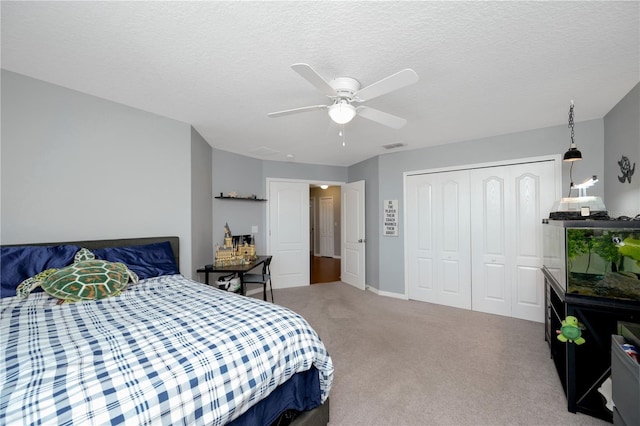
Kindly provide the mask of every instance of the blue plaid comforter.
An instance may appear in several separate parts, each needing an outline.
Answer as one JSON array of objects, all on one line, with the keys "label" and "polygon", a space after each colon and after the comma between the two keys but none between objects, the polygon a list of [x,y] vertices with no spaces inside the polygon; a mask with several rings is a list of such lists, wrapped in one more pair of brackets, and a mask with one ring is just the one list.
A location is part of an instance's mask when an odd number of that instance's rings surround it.
[{"label": "blue plaid comforter", "polygon": [[332,383],[333,373],[332,361],[316,333],[302,317],[286,308],[218,290],[176,275],[145,279],[119,296],[98,301],[56,305],[56,300],[43,293],[33,293],[23,302],[14,297],[0,299],[0,362],[4,361],[0,371],[0,424],[196,424],[221,425],[236,418],[296,373],[315,366],[320,374],[322,402],[326,399]]}]

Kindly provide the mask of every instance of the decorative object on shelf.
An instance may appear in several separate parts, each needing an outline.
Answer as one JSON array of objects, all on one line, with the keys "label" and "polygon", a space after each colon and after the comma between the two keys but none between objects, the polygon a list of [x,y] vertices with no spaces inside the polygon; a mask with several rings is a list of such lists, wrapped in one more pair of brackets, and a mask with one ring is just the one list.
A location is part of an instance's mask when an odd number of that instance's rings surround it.
[{"label": "decorative object on shelf", "polygon": [[237,198],[237,192],[233,191],[231,192],[229,192],[228,195],[229,198]]},{"label": "decorative object on shelf", "polygon": [[571,102],[569,112],[569,119],[568,126],[571,130],[571,142],[569,150],[564,154],[563,161],[568,162],[572,162],[577,161],[582,159],[582,154],[577,148],[574,138],[574,102],[572,99]]},{"label": "decorative object on shelf", "polygon": [[562,324],[561,329],[556,331],[558,334],[557,339],[563,342],[567,342],[574,343],[578,345],[585,343],[585,339],[581,335],[581,328],[577,318],[574,316],[567,316],[565,320],[562,320]]},{"label": "decorative object on shelf", "polygon": [[636,162],[634,162],[632,168],[630,160],[626,156],[622,155],[621,159],[618,163],[622,176],[618,176],[619,183],[624,183],[626,179],[630,185],[631,182],[631,178],[635,171]]},{"label": "decorative object on shelf", "polygon": [[232,234],[228,225],[228,223],[225,223],[224,230],[224,245],[221,247],[216,243],[215,258],[215,265],[217,266],[240,265],[249,263],[257,258],[255,247],[255,241],[234,244]]}]

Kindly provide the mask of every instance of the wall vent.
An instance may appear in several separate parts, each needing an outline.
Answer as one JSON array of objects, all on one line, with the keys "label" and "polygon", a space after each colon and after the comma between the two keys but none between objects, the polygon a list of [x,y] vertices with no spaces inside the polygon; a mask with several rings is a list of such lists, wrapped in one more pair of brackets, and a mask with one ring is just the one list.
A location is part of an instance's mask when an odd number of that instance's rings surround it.
[{"label": "wall vent", "polygon": [[383,145],[383,148],[388,149],[386,150],[396,149],[398,148],[407,146],[407,144],[399,142],[395,143],[390,143],[392,144]]}]

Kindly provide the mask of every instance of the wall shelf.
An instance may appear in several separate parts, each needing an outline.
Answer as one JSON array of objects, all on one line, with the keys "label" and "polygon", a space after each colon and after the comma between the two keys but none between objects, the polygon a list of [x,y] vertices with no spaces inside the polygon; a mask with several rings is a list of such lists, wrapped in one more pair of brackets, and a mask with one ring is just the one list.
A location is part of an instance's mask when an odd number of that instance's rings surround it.
[{"label": "wall shelf", "polygon": [[216,196],[213,198],[217,199],[228,200],[250,201],[259,202],[265,202],[268,200],[264,199],[256,198],[242,197],[238,197],[220,196]]}]

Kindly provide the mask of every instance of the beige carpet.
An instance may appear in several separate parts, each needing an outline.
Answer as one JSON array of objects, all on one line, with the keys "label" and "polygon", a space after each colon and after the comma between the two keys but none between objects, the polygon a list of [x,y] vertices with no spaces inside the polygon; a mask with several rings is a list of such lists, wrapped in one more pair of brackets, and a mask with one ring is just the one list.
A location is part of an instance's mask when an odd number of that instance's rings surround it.
[{"label": "beige carpet", "polygon": [[290,289],[274,290],[275,302],[302,314],[317,331],[331,355],[335,366],[335,377],[331,395],[330,426],[352,425],[606,425],[610,424],[585,415],[568,413],[566,401],[545,341],[543,324],[413,301],[398,300],[361,291],[342,283],[330,283]]}]

